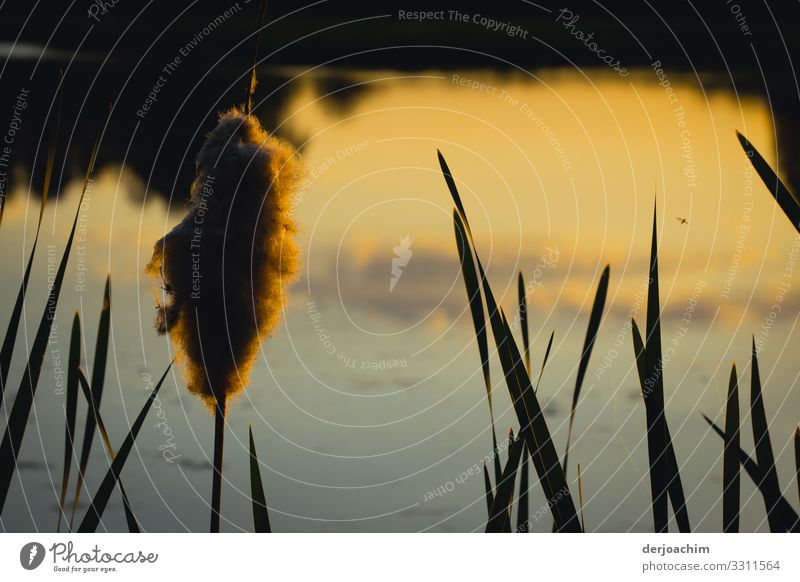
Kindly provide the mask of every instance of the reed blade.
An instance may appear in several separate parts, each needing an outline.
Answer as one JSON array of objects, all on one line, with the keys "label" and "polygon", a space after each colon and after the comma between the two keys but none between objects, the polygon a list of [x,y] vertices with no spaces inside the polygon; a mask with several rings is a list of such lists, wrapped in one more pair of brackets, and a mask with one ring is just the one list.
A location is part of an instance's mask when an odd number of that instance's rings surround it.
[{"label": "reed blade", "polygon": [[657,215],[654,207],[651,248],[646,326],[647,335],[644,343],[634,320],[632,324],[634,346],[647,419],[648,452],[651,478],[655,532],[668,532],[668,500],[672,505],[678,527],[682,533],[689,533],[691,529],[680,473],[666,417],[663,376],[663,361],[661,343],[657,232]]},{"label": "reed blade", "polygon": [[520,324],[522,331],[523,346],[526,369],[530,377],[532,372],[531,367],[530,354],[529,337],[528,318],[525,286],[524,279],[522,272],[520,270],[518,277],[518,298],[519,304]]},{"label": "reed blade", "polygon": [[462,275],[465,285],[474,329],[479,351],[490,416],[493,452],[493,461],[495,477],[495,482],[499,482],[501,475],[501,467],[495,427],[492,396],[492,388],[490,374],[488,344],[483,301],[472,252],[466,236],[460,236],[457,230],[455,236],[460,262]]},{"label": "reed blade", "polygon": [[[546,496],[553,503],[552,510],[558,531],[571,532],[580,532],[580,526],[566,480],[539,403],[535,395],[522,358],[502,310],[498,307],[479,258],[472,243],[473,250],[478,268],[487,305],[492,332],[501,362],[505,379],[520,426],[520,434],[524,437]],[[467,241],[467,230],[460,214],[454,210],[454,219],[458,239]]]},{"label": "reed blade", "polygon": [[456,206],[454,217],[457,241],[461,240],[471,247],[479,273],[493,335],[504,373],[504,377],[520,426],[520,435],[524,438],[548,501],[552,503],[552,511],[558,532],[580,532],[580,526],[572,497],[548,428],[524,365],[523,360],[504,315],[497,304],[478,255],[465,212],[452,175],[441,153],[437,152],[444,177]]},{"label": "reed blade", "polygon": [[726,406],[725,421],[725,435],[723,459],[723,533],[738,533],[740,517],[740,465],[739,460],[740,440],[740,420],[738,396],[738,379],[735,363],[731,370]]},{"label": "reed blade", "polygon": [[[89,407],[89,414],[94,417],[109,458],[113,462],[116,456],[106,428],[101,416],[99,410],[96,406],[89,383],[82,371],[78,368],[78,376],[83,393]],[[121,478],[117,481],[121,493],[125,515],[129,533],[140,533],[138,522],[131,508],[130,503]]]},{"label": "reed blade", "polygon": [[581,526],[584,533],[586,530],[584,516],[584,508],[583,491],[581,469],[580,464],[577,465],[578,477],[578,486],[579,492],[580,510]]},{"label": "reed blade", "polygon": [[517,438],[512,443],[507,461],[502,474],[501,479],[497,486],[497,493],[494,498],[486,528],[486,533],[511,533],[511,520],[510,509],[515,488],[516,474],[524,445],[523,439]]},{"label": "reed blade", "polygon": [[49,145],[42,193],[40,203],[40,209],[33,243],[20,287],[17,294],[0,353],[0,406],[2,406],[3,397],[13,354],[23,307],[38,241],[43,217],[48,199],[52,177],[55,158],[58,129],[56,129]]},{"label": "reed blade", "polygon": [[254,524],[254,529],[256,533],[271,533],[271,529],[266,501],[260,472],[260,468],[254,441],[252,430],[252,426],[249,426],[250,468],[250,474],[251,494]]},{"label": "reed blade", "polygon": [[760,177],[784,213],[798,232],[800,232],[800,200],[787,188],[774,171],[749,140],[737,130],[736,135],[741,145]]},{"label": "reed blade", "polygon": [[537,394],[544,370],[550,354],[554,338],[554,331],[552,331],[548,343],[543,359],[543,360],[534,390],[534,393]]},{"label": "reed blade", "polygon": [[483,466],[484,480],[485,490],[485,494],[487,506],[487,520],[491,515],[492,506],[494,497],[493,496],[493,489],[491,481],[487,467],[484,462]]},{"label": "reed blade", "polygon": [[[756,461],[764,476],[763,487],[770,491],[770,499],[777,499],[780,495],[780,487],[769,432],[762,392],[758,362],[755,344],[753,338],[752,349],[751,376],[751,416],[753,436],[755,443]],[[767,505],[766,510],[771,531],[781,531],[783,518],[777,514],[776,507]]]},{"label": "reed blade", "polygon": [[583,349],[581,354],[576,382],[570,412],[563,468],[564,473],[568,475],[568,458],[574,422],[576,410],[586,372],[602,318],[608,289],[610,270],[610,265],[606,265],[599,282],[591,312]]},{"label": "reed blade", "polygon": [[[741,447],[738,452],[740,463],[756,486],[763,497],[766,507],[773,508],[773,512],[778,519],[776,524],[777,528],[773,530],[771,521],[770,528],[772,532],[781,532],[800,533],[800,517],[791,505],[780,492],[764,486],[766,479],[766,473]],[[702,416],[710,426],[724,441],[726,433],[705,415]]]},{"label": "reed blade", "polygon": [[73,460],[75,427],[77,410],[78,378],[81,350],[80,351],[81,336],[80,315],[76,312],[73,319],[68,360],[66,395],[65,422],[65,438],[62,481],[59,499],[59,510],[57,532],[60,532],[61,525],[64,518],[64,504]]},{"label": "reed blade", "polygon": [[95,159],[97,147],[95,143],[88,166],[83,188],[75,214],[70,233],[43,312],[34,339],[20,386],[10,412],[0,450],[0,515],[2,513],[10,485],[16,470],[18,453],[21,446],[36,391],[45,353],[53,323],[70,253],[74,238],[81,205],[84,198]]},{"label": "reed blade", "polygon": [[527,448],[523,447],[522,456],[520,467],[519,494],[518,498],[517,521],[517,526],[516,531],[519,533],[529,533],[531,530],[529,519],[529,498],[528,455]]},{"label": "reed blade", "polygon": [[113,491],[116,486],[128,457],[133,448],[134,444],[153,402],[165,380],[172,366],[171,362],[147,399],[118,452],[114,458],[85,515],[78,529],[79,532],[95,532]]},{"label": "reed blade", "polygon": [[663,364],[661,346],[658,268],[657,233],[656,213],[654,209],[652,234],[647,307],[646,316],[646,334],[644,355],[646,376],[643,392],[646,404],[648,448],[650,459],[650,470],[654,477],[650,484],[654,486],[652,493],[655,532],[668,532],[668,502],[667,493],[669,478],[665,465],[666,436],[664,426]]},{"label": "reed blade", "polygon": [[[111,304],[110,289],[110,273],[106,280],[98,328],[92,373],[91,392],[93,401],[92,406],[95,410],[99,410],[103,394],[109,344]],[[70,520],[70,527],[72,527],[83,488],[84,479],[88,466],[93,441],[97,425],[97,417],[92,414],[86,416],[76,486],[73,498]],[[131,524],[129,520],[129,530]]]},{"label": "reed blade", "polygon": [[798,426],[794,433],[794,448],[796,468],[796,480],[798,488],[798,497],[800,500],[800,426]]}]

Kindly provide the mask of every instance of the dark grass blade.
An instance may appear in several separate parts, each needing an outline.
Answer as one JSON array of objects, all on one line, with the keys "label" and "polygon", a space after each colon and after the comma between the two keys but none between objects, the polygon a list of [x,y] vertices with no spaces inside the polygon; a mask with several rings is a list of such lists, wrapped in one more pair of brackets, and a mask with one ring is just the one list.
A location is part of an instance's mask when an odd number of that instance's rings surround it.
[{"label": "dark grass blade", "polygon": [[798,488],[798,496],[800,499],[800,426],[798,426],[794,433],[794,448],[796,468],[796,480]]},{"label": "dark grass blade", "polygon": [[[116,456],[114,451],[104,423],[91,392],[91,388],[82,371],[78,369],[78,376],[83,393],[89,407],[89,414],[95,418],[98,430],[105,445],[109,458],[113,461]],[[128,527],[129,533],[140,533],[139,526],[130,506],[130,503],[121,478],[119,478],[118,483],[123,502],[123,506]]]},{"label": "dark grass blade", "polygon": [[222,477],[226,405],[224,394],[218,401],[215,410],[213,466],[212,483],[211,506],[210,529],[210,533],[220,533]]},{"label": "dark grass blade", "polygon": [[[790,504],[782,495],[780,491],[776,492],[772,489],[764,486],[766,479],[766,473],[741,447],[738,452],[740,463],[744,468],[761,493],[767,508],[773,508],[773,514],[778,518],[777,523],[778,529],[773,530],[770,522],[770,530],[776,532],[783,532],[800,533],[800,517]],[[724,441],[726,433],[704,414],[703,417],[711,427]]]},{"label": "dark grass blade", "polygon": [[249,428],[250,466],[250,476],[252,505],[253,511],[254,527],[255,533],[271,533],[268,511],[260,471],[259,463],[256,450],[251,425]]},{"label": "dark grass blade", "polygon": [[633,340],[638,372],[646,411],[649,465],[655,532],[668,532],[668,498],[672,505],[679,530],[684,533],[691,531],[682,483],[665,412],[663,376],[663,364],[660,333],[660,308],[658,276],[657,221],[654,208],[647,310],[647,341],[643,342],[636,322],[632,319]]},{"label": "dark grass blade", "polygon": [[530,353],[529,339],[528,318],[524,277],[520,270],[518,277],[518,294],[519,304],[520,324],[522,331],[523,346],[526,369],[530,377],[532,372],[531,368]]},{"label": "dark grass blade", "polygon": [[171,362],[148,398],[127,435],[122,445],[114,458],[79,527],[78,532],[95,532],[112,493],[120,478],[121,472],[134,445],[135,440],[158,393],[172,366]]},{"label": "dark grass blade", "polygon": [[493,460],[496,483],[501,478],[501,470],[493,412],[492,389],[490,374],[488,346],[485,315],[478,277],[476,272],[473,255],[466,237],[459,237],[456,232],[456,242],[464,281],[480,356],[484,381],[489,409],[492,435],[493,455]]},{"label": "dark grass blade", "polygon": [[[498,307],[479,258],[475,252],[475,259],[479,270],[493,334],[503,369],[505,379],[520,425],[520,433],[526,442],[547,498],[553,501],[553,515],[559,531],[580,532],[580,527],[572,498],[548,428],[524,365],[521,355],[505,318]],[[440,164],[455,204],[460,211],[453,211],[457,241],[469,241],[475,251],[471,235],[467,238],[469,227],[463,212],[463,206],[451,175],[443,158],[439,152]]]},{"label": "dark grass blade", "polygon": [[741,145],[759,175],[787,217],[798,232],[800,232],[800,202],[794,194],[787,188],[774,171],[749,140],[737,131],[736,134]]},{"label": "dark grass blade", "polygon": [[578,486],[579,494],[580,512],[581,526],[584,532],[586,531],[585,525],[584,514],[584,510],[583,491],[581,469],[580,464],[577,465],[578,477]]},{"label": "dark grass blade", "polygon": [[[751,417],[757,464],[763,473],[764,480],[761,485],[770,492],[769,498],[774,499],[780,496],[780,487],[769,432],[762,392],[755,344],[753,339],[752,350],[751,379]],[[771,531],[781,531],[782,516],[778,515],[775,507],[767,505],[766,509]]]},{"label": "dark grass blade", "polygon": [[[663,531],[666,519],[666,499],[659,498],[660,485],[659,480],[660,474],[655,470],[656,460],[659,456],[655,441],[651,436],[650,429],[653,424],[651,409],[646,392],[647,368],[645,350],[641,334],[635,320],[632,317],[632,335],[638,375],[644,399],[648,431],[647,435],[650,485],[651,489],[651,497],[653,501],[653,512],[656,531]],[[658,507],[656,502],[658,498]]]},{"label": "dark grass blade", "polygon": [[523,439],[517,438],[513,442],[509,451],[509,456],[503,471],[500,481],[497,486],[497,493],[494,498],[485,533],[510,533],[511,528],[510,523],[511,517],[509,511],[513,498],[517,470],[524,445]]},{"label": "dark grass blade", "polygon": [[493,490],[491,481],[487,467],[484,462],[483,467],[485,489],[485,493],[487,505],[487,520],[491,513],[493,501]]},{"label": "dark grass blade", "polygon": [[96,156],[97,144],[92,151],[82,191],[69,236],[32,345],[25,372],[8,418],[6,429],[0,448],[0,515],[3,509],[11,482],[16,469],[16,461],[22,442],[37,386],[59,298],[74,237],[81,204],[84,198]]},{"label": "dark grass blade", "polygon": [[740,516],[740,465],[739,461],[740,439],[740,420],[738,396],[738,378],[735,364],[733,364],[730,377],[726,406],[725,427],[725,435],[723,459],[723,533],[738,533]]},{"label": "dark grass blade", "polygon": [[[520,425],[520,433],[526,441],[527,445],[547,498],[555,501],[553,508],[554,519],[558,530],[579,532],[580,528],[564,474],[538,401],[535,396],[521,356],[506,319],[496,302],[480,261],[476,255],[494,338],[503,369],[505,379]],[[454,211],[457,235],[466,238],[465,226],[459,214]]]},{"label": "dark grass blade", "polygon": [[6,385],[20,320],[38,241],[43,217],[49,194],[56,151],[56,144],[58,131],[56,130],[49,147],[42,193],[41,198],[39,215],[33,243],[23,277],[6,331],[0,354],[0,406],[1,406]]},{"label": "dark grass blade", "polygon": [[75,426],[76,422],[78,386],[78,377],[81,351],[80,347],[81,341],[80,315],[76,312],[73,319],[68,360],[66,395],[65,422],[65,441],[62,480],[59,502],[59,510],[57,532],[60,532],[61,524],[64,517],[64,505],[73,459]]},{"label": "dark grass blade", "polygon": [[[110,275],[108,275],[105,285],[102,307],[99,321],[92,373],[91,391],[94,409],[99,410],[103,393],[109,343],[111,302],[110,291]],[[70,521],[70,527],[73,524],[79,500],[82,493],[84,477],[87,471],[89,458],[97,424],[95,415],[91,414],[86,417],[78,470],[77,482],[73,499]]]},{"label": "dark grass blade", "polygon": [[538,389],[541,381],[544,370],[550,354],[554,338],[554,330],[550,336],[546,350],[537,380],[537,382],[534,391],[535,394],[538,393]]},{"label": "dark grass blade", "polygon": [[529,501],[528,452],[526,447],[523,447],[522,456],[520,467],[519,491],[517,515],[517,526],[516,531],[522,533],[531,531],[529,520]]},{"label": "dark grass blade", "polygon": [[568,475],[568,457],[576,410],[586,372],[599,328],[605,304],[609,282],[610,268],[608,264],[603,271],[598,286],[591,312],[584,345],[580,360],[577,378],[571,405],[563,467],[564,473]]},{"label": "dark grass blade", "polygon": [[650,469],[655,477],[651,482],[655,487],[653,491],[653,509],[655,532],[664,532],[668,531],[668,504],[667,493],[669,478],[665,464],[666,437],[664,423],[663,363],[661,345],[657,237],[656,213],[654,209],[652,236],[646,320],[646,333],[644,357],[646,376],[643,393],[646,402],[647,416],[647,430],[650,459]]}]

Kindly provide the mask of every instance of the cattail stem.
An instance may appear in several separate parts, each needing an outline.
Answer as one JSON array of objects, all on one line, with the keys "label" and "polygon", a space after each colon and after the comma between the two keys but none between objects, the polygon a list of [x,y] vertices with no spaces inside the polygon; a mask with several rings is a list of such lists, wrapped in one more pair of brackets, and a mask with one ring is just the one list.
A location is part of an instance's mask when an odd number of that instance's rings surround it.
[{"label": "cattail stem", "polygon": [[210,533],[219,533],[220,529],[220,514],[222,479],[222,469],[224,437],[226,408],[225,395],[223,394],[221,398],[217,400],[215,416],[213,467],[212,493],[211,510]]}]

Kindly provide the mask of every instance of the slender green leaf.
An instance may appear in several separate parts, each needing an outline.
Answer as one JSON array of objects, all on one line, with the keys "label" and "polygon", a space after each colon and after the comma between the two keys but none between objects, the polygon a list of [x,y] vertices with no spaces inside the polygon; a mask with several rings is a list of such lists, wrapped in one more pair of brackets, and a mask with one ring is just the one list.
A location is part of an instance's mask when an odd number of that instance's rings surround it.
[{"label": "slender green leaf", "polygon": [[59,533],[64,516],[64,505],[73,459],[75,426],[77,410],[78,378],[81,351],[80,347],[81,335],[80,318],[77,311],[73,319],[68,360],[65,417],[65,441],[62,480],[59,502],[59,510],[57,530]]},{"label": "slender green leaf", "polygon": [[500,480],[497,486],[497,494],[495,495],[485,533],[509,533],[511,528],[510,523],[510,513],[509,509],[512,502],[515,486],[516,474],[522,452],[525,445],[523,439],[518,438],[513,441],[509,451],[509,455]]},{"label": "slender green leaf", "polygon": [[[505,379],[520,425],[520,434],[524,437],[547,498],[553,503],[553,514],[558,531],[579,532],[580,527],[572,498],[540,406],[534,392],[520,353],[502,310],[497,305],[479,258],[475,252],[475,257],[479,270],[493,334],[503,369]],[[466,226],[458,212],[454,210],[454,220],[457,232],[457,239],[467,240]]]},{"label": "slender green leaf", "polygon": [[491,512],[493,501],[493,490],[491,481],[489,475],[488,470],[484,462],[483,467],[484,479],[486,500],[487,504],[487,520],[490,515],[491,517]]},{"label": "slender green leaf", "polygon": [[740,466],[739,462],[740,438],[740,421],[738,395],[738,380],[735,363],[731,370],[726,406],[725,427],[725,436],[723,460],[723,532],[728,533],[739,533],[740,505]]},{"label": "slender green leaf", "polygon": [[[772,512],[775,516],[775,529],[773,529],[773,522],[770,520],[770,528],[772,532],[783,532],[800,533],[800,517],[790,504],[782,495],[780,491],[776,491],[770,487],[764,486],[767,480],[765,471],[740,447],[739,452],[739,461],[761,493],[767,508],[772,508]],[[702,416],[711,427],[724,441],[726,433],[706,416]]]},{"label": "slender green leaf", "polygon": [[[110,273],[106,280],[100,317],[99,321],[92,373],[91,392],[94,408],[99,410],[103,393],[109,343],[111,306],[110,287]],[[84,477],[86,473],[97,422],[95,415],[90,414],[86,417],[82,444],[79,462],[79,469],[72,507],[70,522],[70,528],[74,521],[78,504],[83,488]]]},{"label": "slender green leaf", "polygon": [[584,514],[584,510],[583,491],[581,469],[580,464],[577,465],[578,477],[578,486],[579,494],[580,510],[581,526],[584,532],[586,531],[585,525]]},{"label": "slender green leaf", "polygon": [[97,147],[96,144],[92,151],[81,195],[64,252],[53,282],[30,352],[25,372],[11,410],[0,449],[0,515],[2,512],[16,468],[18,452],[21,446],[37,386],[58,302],[74,237],[80,209],[94,164]]},{"label": "slender green leaf", "polygon": [[580,359],[578,373],[571,406],[563,467],[564,473],[568,475],[568,457],[576,410],[589,361],[598,332],[606,300],[611,266],[607,265],[601,276],[596,293],[591,313],[584,345]]},{"label": "slender green leaf", "polygon": [[550,354],[554,338],[554,331],[552,331],[548,343],[546,350],[537,380],[537,382],[534,391],[535,394],[538,393],[538,389],[541,381],[544,370]]},{"label": "slender green leaf", "polygon": [[800,426],[798,426],[794,433],[794,448],[796,468],[796,480],[798,488],[798,496],[800,499]]},{"label": "slender green leaf", "polygon": [[[752,349],[751,378],[751,416],[753,436],[755,443],[756,460],[764,476],[764,482],[760,485],[770,491],[770,499],[776,499],[780,494],[780,487],[769,432],[762,392],[755,344],[753,338]],[[766,510],[771,530],[780,532],[783,516],[777,515],[776,507],[767,505]]]},{"label": "slender green leaf", "polygon": [[529,521],[529,501],[528,452],[526,447],[523,447],[522,456],[520,467],[519,493],[517,515],[517,526],[516,531],[520,533],[529,533],[531,529]]},{"label": "slender green leaf", "polygon": [[0,406],[2,406],[3,397],[16,341],[21,316],[39,236],[43,217],[49,194],[55,158],[58,130],[56,129],[50,143],[46,164],[44,181],[40,204],[40,209],[33,243],[21,284],[18,292],[0,351]]},{"label": "slender green leaf", "polygon": [[520,270],[518,277],[518,291],[520,324],[522,332],[523,345],[526,369],[530,377],[532,372],[531,368],[529,338],[528,319],[526,297],[526,293],[524,279],[522,272]]},{"label": "slender green leaf", "polygon": [[[113,448],[106,428],[91,392],[90,386],[82,371],[78,368],[78,375],[82,391],[89,407],[89,414],[95,418],[98,429],[107,451],[108,457],[113,461],[116,456]],[[123,502],[123,506],[128,527],[129,533],[140,533],[139,526],[130,506],[130,503],[121,478],[118,478],[118,484]]]},{"label": "slender green leaf", "polygon": [[691,530],[680,474],[665,413],[665,407],[660,326],[660,308],[658,276],[657,218],[654,208],[647,308],[647,340],[643,342],[636,323],[632,321],[634,347],[646,413],[650,478],[653,503],[654,524],[656,532],[668,532],[668,499],[672,504],[679,530],[685,534]]},{"label": "slender green leaf", "polygon": [[260,471],[259,463],[256,450],[251,425],[249,427],[250,467],[250,475],[252,506],[253,510],[254,528],[256,533],[271,533],[268,511]]},{"label": "slender green leaf", "polygon": [[78,532],[95,532],[110,498],[112,492],[120,478],[121,472],[134,445],[135,440],[143,424],[148,412],[172,366],[171,362],[154,388],[136,419],[118,452],[114,458],[79,527]]},{"label": "slender green leaf", "polygon": [[501,478],[501,468],[494,420],[487,335],[483,303],[479,282],[471,249],[467,237],[460,237],[456,231],[456,242],[461,266],[461,270],[464,281],[480,356],[485,387],[490,415],[493,451],[493,461],[496,483]]},{"label": "slender green leaf", "polygon": [[512,335],[506,319],[498,307],[479,258],[455,183],[441,153],[439,155],[440,164],[451,195],[458,210],[454,211],[454,220],[456,227],[456,239],[470,242],[479,271],[494,339],[504,372],[504,376],[520,425],[520,433],[525,440],[547,498],[552,504],[553,516],[559,532],[580,532],[580,527],[571,494],[548,428],[524,365],[521,355]]},{"label": "slender green leaf", "polygon": [[800,200],[787,188],[774,171],[749,140],[737,131],[736,134],[741,145],[759,175],[787,217],[798,232],[800,232]]}]

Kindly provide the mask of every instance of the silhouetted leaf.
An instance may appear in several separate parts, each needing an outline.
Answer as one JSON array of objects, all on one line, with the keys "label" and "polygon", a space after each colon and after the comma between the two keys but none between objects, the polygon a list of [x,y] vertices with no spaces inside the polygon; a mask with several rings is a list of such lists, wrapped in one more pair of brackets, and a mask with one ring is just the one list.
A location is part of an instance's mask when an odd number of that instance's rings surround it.
[{"label": "silhouetted leaf", "polygon": [[[106,280],[98,328],[92,374],[91,391],[94,409],[99,410],[103,393],[109,343],[111,302],[110,291],[110,273]],[[73,499],[70,521],[70,527],[72,527],[80,497],[83,489],[84,477],[86,473],[97,422],[95,415],[90,414],[86,417],[79,463],[79,469],[75,491]],[[129,529],[131,524],[129,520]]]},{"label": "silhouetted leaf", "polygon": [[79,528],[78,532],[95,532],[115,486],[120,478],[121,472],[134,445],[135,440],[143,424],[148,412],[171,368],[171,362],[154,388],[136,419],[112,463],[95,495]]},{"label": "silhouetted leaf", "polygon": [[532,372],[531,367],[529,338],[528,319],[526,297],[526,293],[524,279],[522,272],[520,270],[518,277],[518,293],[520,325],[522,332],[523,346],[526,369],[530,377]]},{"label": "silhouetted leaf", "polygon": [[527,533],[531,531],[529,520],[529,489],[528,466],[528,455],[527,448],[523,447],[520,469],[519,491],[517,517],[517,526],[516,531],[522,533]]},{"label": "silhouetted leaf", "polygon": [[798,232],[800,232],[800,202],[797,198],[783,183],[775,172],[747,138],[737,131],[736,134],[741,145],[759,175],[787,217]]},{"label": "silhouetted leaf", "polygon": [[[559,531],[580,532],[580,527],[565,477],[539,404],[534,393],[522,358],[502,310],[497,305],[479,258],[475,252],[475,257],[479,271],[485,297],[494,338],[503,369],[505,379],[520,425],[520,434],[524,437],[547,498],[552,501],[553,516]],[[454,210],[454,220],[457,232],[457,237],[467,241],[467,235],[464,223],[458,212]]]},{"label": "silhouetted leaf", "polygon": [[502,473],[501,479],[497,485],[497,494],[495,495],[485,533],[509,533],[511,529],[510,522],[510,507],[513,497],[517,469],[525,442],[520,438],[516,438],[512,443],[507,461]]},{"label": "silhouetted leaf", "polygon": [[[797,513],[782,495],[771,488],[763,486],[766,481],[766,473],[745,451],[739,448],[739,461],[758,488],[764,499],[766,507],[771,508],[778,519],[776,523],[777,529],[772,529],[772,522],[770,526],[772,532],[783,532],[800,533],[800,518]],[[706,416],[702,416],[710,426],[724,441],[725,433]]]},{"label": "silhouetted leaf", "polygon": [[250,472],[251,494],[254,524],[255,533],[271,533],[268,511],[260,471],[259,463],[256,450],[251,425],[249,431],[250,463]]},{"label": "silhouetted leaf", "polygon": [[[488,345],[483,303],[479,282],[469,241],[464,237],[460,237],[456,231],[456,242],[461,266],[461,270],[465,285],[475,333],[480,355],[483,375],[490,415],[492,438],[495,481],[499,481],[501,472],[493,412],[492,391],[489,362]],[[439,160],[444,163],[443,158]]]},{"label": "silhouetted leaf", "polygon": [[[755,443],[756,460],[764,478],[763,483],[756,484],[770,492],[769,499],[777,499],[780,495],[780,488],[768,427],[762,393],[758,363],[755,344],[753,338],[752,349],[751,378],[751,416],[753,436]],[[775,506],[767,505],[766,510],[771,531],[782,531],[783,516],[777,514]]]},{"label": "silhouetted leaf", "polygon": [[[41,225],[49,194],[55,157],[58,129],[56,128],[50,142],[46,164],[44,181],[40,203],[40,209],[33,243],[20,287],[18,292],[0,351],[0,406],[2,406],[4,392],[7,381],[19,326],[20,320],[39,237]],[[5,199],[4,195],[3,204]]]},{"label": "silhouetted leaf", "polygon": [[61,489],[59,499],[59,509],[57,531],[59,533],[64,514],[64,505],[73,459],[75,426],[77,410],[78,378],[81,351],[80,347],[81,339],[80,315],[76,312],[73,319],[68,360],[65,417],[65,438],[63,468]]},{"label": "silhouetted leaf", "polygon": [[65,249],[51,287],[46,305],[39,323],[29,356],[25,372],[8,418],[6,429],[0,448],[0,515],[2,512],[16,468],[16,461],[22,442],[37,386],[59,298],[74,237],[80,209],[94,164],[97,148],[95,144],[90,158],[82,191]]},{"label": "silhouetted leaf", "polygon": [[740,507],[740,465],[739,461],[740,439],[740,423],[738,393],[738,378],[735,364],[733,364],[730,377],[726,406],[724,451],[723,458],[723,532],[728,533],[738,533],[739,529]]},{"label": "silhouetted leaf", "polygon": [[[113,448],[106,428],[92,394],[91,388],[82,371],[78,368],[78,376],[83,393],[89,407],[89,414],[94,418],[107,452],[109,459],[113,462],[116,456]],[[125,514],[128,527],[129,533],[140,533],[139,526],[130,506],[130,503],[121,478],[117,481],[123,501],[123,507]]]},{"label": "silhouetted leaf", "polygon": [[568,474],[568,459],[575,414],[588,364],[596,338],[603,312],[609,283],[610,266],[606,265],[599,282],[591,312],[583,350],[581,354],[576,382],[570,412],[563,468],[565,474]]}]

